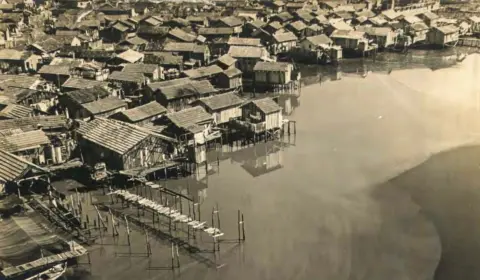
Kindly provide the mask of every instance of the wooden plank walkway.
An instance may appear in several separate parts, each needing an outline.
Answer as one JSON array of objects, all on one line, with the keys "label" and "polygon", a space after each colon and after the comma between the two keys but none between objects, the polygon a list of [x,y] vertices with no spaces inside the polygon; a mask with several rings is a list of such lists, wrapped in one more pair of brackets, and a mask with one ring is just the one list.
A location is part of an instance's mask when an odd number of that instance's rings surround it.
[{"label": "wooden plank walkway", "polygon": [[181,213],[175,209],[167,206],[162,205],[156,202],[135,194],[129,192],[125,190],[116,190],[108,194],[111,195],[115,195],[119,196],[126,201],[135,204],[139,206],[145,207],[161,215],[169,218],[176,222],[178,222],[186,224],[194,229],[203,231],[213,238],[221,237],[225,234],[218,229],[214,227],[209,227],[206,222],[199,221],[195,220],[187,215]]},{"label": "wooden plank walkway", "polygon": [[52,265],[67,261],[73,259],[77,258],[84,255],[89,252],[82,246],[74,241],[69,242],[70,247],[70,251],[62,253],[41,258],[34,261],[17,266],[10,267],[6,268],[0,272],[0,275],[5,279],[7,279],[20,276],[21,275],[29,274],[29,272],[40,269],[48,265]]}]

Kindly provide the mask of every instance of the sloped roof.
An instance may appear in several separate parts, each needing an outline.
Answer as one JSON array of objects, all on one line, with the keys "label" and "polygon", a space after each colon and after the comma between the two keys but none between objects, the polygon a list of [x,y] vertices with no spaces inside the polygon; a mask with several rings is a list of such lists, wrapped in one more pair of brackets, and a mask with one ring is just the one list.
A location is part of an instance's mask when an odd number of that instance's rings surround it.
[{"label": "sloped roof", "polygon": [[203,35],[227,35],[234,34],[234,29],[230,27],[202,27],[198,29],[198,34]]},{"label": "sloped roof", "polygon": [[154,64],[126,64],[125,66],[124,64],[123,72],[138,73],[148,74],[152,73],[156,70],[158,69],[158,65]]},{"label": "sloped roof", "polygon": [[105,89],[101,87],[90,87],[92,88],[88,88],[71,91],[66,93],[67,96],[71,99],[80,104],[82,104],[92,102],[98,99],[100,99],[109,96],[109,92]]},{"label": "sloped roof", "polygon": [[14,181],[18,179],[30,169],[35,168],[33,169],[43,170],[42,168],[8,152],[0,149],[0,182]]},{"label": "sloped roof", "polygon": [[135,122],[147,119],[167,112],[167,109],[156,101],[153,101],[146,104],[130,109],[117,113],[123,115],[126,117],[126,118],[132,122]]},{"label": "sloped roof", "polygon": [[223,72],[223,74],[230,78],[235,76],[243,74],[242,73],[242,71],[235,67],[231,67],[229,68]]},{"label": "sloped roof", "polygon": [[266,49],[262,47],[244,46],[231,46],[229,49],[228,53],[231,57],[236,58],[260,58],[264,57],[267,53]]},{"label": "sloped roof", "polygon": [[70,74],[70,66],[66,65],[45,65],[37,72],[40,74],[45,74],[60,75],[69,76]]},{"label": "sloped roof", "polygon": [[297,31],[300,31],[305,29],[306,27],[307,29],[307,25],[302,21],[298,20],[298,21],[293,22],[288,25]]},{"label": "sloped roof", "polygon": [[232,107],[241,105],[241,104],[245,101],[232,92],[228,92],[226,93],[220,94],[209,97],[203,98],[202,98],[198,101],[202,103],[211,110],[217,110]]},{"label": "sloped roof", "polygon": [[267,62],[259,61],[261,62],[257,62],[254,67],[254,71],[276,71],[285,72],[289,70],[289,67],[291,67],[291,65],[290,63],[282,62]]},{"label": "sloped roof", "polygon": [[122,122],[103,118],[96,118],[88,122],[82,123],[77,131],[82,137],[84,139],[122,155],[126,153],[131,149],[149,136],[149,133],[143,130],[139,127]]},{"label": "sloped roof", "polygon": [[108,82],[89,79],[85,79],[76,77],[71,77],[61,86],[64,87],[76,89],[85,89],[89,88],[98,87],[104,88],[108,86]]},{"label": "sloped roof", "polygon": [[26,117],[30,115],[33,111],[33,108],[20,105],[16,104],[5,104],[7,105],[0,104],[0,117],[13,118],[17,118]]},{"label": "sloped roof", "polygon": [[184,42],[194,42],[196,39],[196,35],[191,34],[186,32],[181,29],[177,28],[173,28],[175,29],[170,30],[168,34]]},{"label": "sloped roof", "polygon": [[127,50],[117,55],[117,57],[121,59],[130,63],[134,63],[139,61],[144,58],[144,54],[141,53],[130,49]]},{"label": "sloped roof", "polygon": [[46,145],[50,143],[50,140],[42,130],[31,130],[33,131],[22,132],[0,137],[0,150],[11,152],[17,152],[37,148],[43,145]]},{"label": "sloped roof", "polygon": [[68,128],[68,119],[63,115],[54,115],[52,116],[37,116],[33,117],[19,118],[7,120],[0,120],[0,130],[4,130],[8,129],[17,128],[24,130],[34,130],[40,127],[47,129],[52,128],[62,128],[60,127]]},{"label": "sloped roof", "polygon": [[208,80],[200,80],[196,81],[191,81],[186,84],[177,84],[170,86],[163,87],[160,92],[165,96],[167,100],[171,100],[179,98],[197,95],[201,95],[211,93],[213,93],[217,91],[213,86]]},{"label": "sloped roof", "polygon": [[364,38],[365,32],[357,31],[338,30],[335,30],[331,35],[330,37],[333,38],[344,38],[355,39],[359,39]]},{"label": "sloped roof", "polygon": [[13,49],[0,49],[0,60],[24,60],[31,56],[32,54],[29,52],[25,51],[21,51]]},{"label": "sloped roof", "polygon": [[225,17],[220,19],[221,22],[230,27],[232,27],[239,26],[243,24],[243,22],[240,18],[233,16],[228,16],[230,17]]},{"label": "sloped roof", "polygon": [[295,41],[298,39],[295,35],[294,33],[290,32],[284,32],[280,33],[275,33],[273,36],[276,42],[280,43],[285,42],[291,41]]},{"label": "sloped roof", "polygon": [[126,101],[118,98],[116,97],[111,96],[91,102],[82,104],[82,107],[92,114],[98,114],[115,110],[122,107],[126,107],[127,105]]},{"label": "sloped roof", "polygon": [[423,22],[419,22],[415,23],[411,25],[411,29],[417,31],[427,30],[430,28]]},{"label": "sloped roof", "polygon": [[147,63],[162,65],[181,65],[183,62],[183,57],[180,55],[175,55],[169,52],[147,52],[149,53],[145,53],[145,57],[144,62]]},{"label": "sloped roof", "polygon": [[115,71],[109,75],[107,79],[111,81],[119,81],[130,82],[140,84],[144,82],[145,81],[145,77],[142,73],[130,72]]},{"label": "sloped roof", "polygon": [[188,52],[203,53],[205,49],[205,46],[199,45],[195,43],[189,42],[169,42],[164,46],[163,50],[165,51],[180,52]]},{"label": "sloped roof", "polygon": [[458,27],[457,27],[453,25],[447,25],[443,26],[435,27],[441,32],[445,34],[449,34],[458,32],[459,31]]},{"label": "sloped roof", "polygon": [[228,41],[228,45],[250,46],[261,46],[261,43],[259,38],[246,38],[234,37],[230,37]]},{"label": "sloped roof", "polygon": [[194,78],[201,78],[210,76],[218,74],[223,72],[223,69],[216,65],[211,65],[209,66],[201,67],[189,70],[183,72],[187,77]]},{"label": "sloped roof", "polygon": [[320,35],[306,37],[306,41],[307,40],[314,45],[318,46],[321,45],[329,45],[333,43],[333,42],[329,37],[324,34],[320,34]]},{"label": "sloped roof", "polygon": [[282,109],[274,100],[268,97],[266,98],[259,99],[250,101],[255,104],[263,113],[268,114],[276,112],[283,110]]},{"label": "sloped roof", "polygon": [[232,57],[228,54],[226,54],[218,58],[218,62],[219,62],[225,65],[226,66],[230,66],[235,64],[236,63],[236,59]]},{"label": "sloped roof", "polygon": [[185,109],[180,111],[167,114],[166,117],[173,123],[178,127],[187,129],[190,127],[209,120],[213,120],[213,116],[205,111],[205,109],[200,106],[196,106],[194,107]]}]

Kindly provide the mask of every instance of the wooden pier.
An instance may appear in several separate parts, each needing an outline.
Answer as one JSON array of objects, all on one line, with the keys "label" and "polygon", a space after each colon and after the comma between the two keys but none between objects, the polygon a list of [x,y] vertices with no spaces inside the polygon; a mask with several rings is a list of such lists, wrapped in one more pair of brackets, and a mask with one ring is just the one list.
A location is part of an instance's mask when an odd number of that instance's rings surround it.
[{"label": "wooden pier", "polygon": [[60,263],[73,260],[89,253],[84,247],[73,241],[70,242],[68,242],[70,247],[70,251],[62,253],[41,258],[34,261],[17,266],[10,267],[6,268],[0,272],[0,279],[24,279],[37,273],[48,268],[49,266],[53,266]]}]

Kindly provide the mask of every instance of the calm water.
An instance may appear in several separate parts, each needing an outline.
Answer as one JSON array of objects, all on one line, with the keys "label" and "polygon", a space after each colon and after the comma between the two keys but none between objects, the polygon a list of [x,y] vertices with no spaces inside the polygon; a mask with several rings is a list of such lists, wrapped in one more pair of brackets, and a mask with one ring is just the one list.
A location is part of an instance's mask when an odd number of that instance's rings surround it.
[{"label": "calm water", "polygon": [[[160,268],[170,264],[169,245],[153,239],[153,255],[151,259],[144,257],[143,234],[134,230],[133,254],[126,256],[125,237],[121,235],[115,244],[107,238],[92,250],[92,266],[80,266],[70,279],[226,279],[231,280],[242,279],[340,279],[396,280],[413,279],[478,279],[480,218],[479,196],[480,152],[478,148],[466,148],[430,157],[437,153],[470,143],[477,143],[480,134],[480,55],[472,55],[459,64],[451,51],[425,57],[424,51],[406,55],[388,54],[378,57],[376,63],[356,61],[343,64],[340,69],[305,67],[304,77],[308,76],[300,101],[293,101],[289,118],[297,121],[297,135],[284,140],[290,144],[274,143],[264,144],[242,151],[224,150],[215,173],[193,188],[202,203],[203,213],[208,213],[215,204],[219,204],[225,238],[237,238],[237,209],[241,209],[245,215],[247,241],[241,247],[222,243],[222,253],[216,263],[226,264],[217,271],[181,253],[181,270],[174,273]],[[168,186],[181,190],[185,185],[184,181],[168,182]]]}]

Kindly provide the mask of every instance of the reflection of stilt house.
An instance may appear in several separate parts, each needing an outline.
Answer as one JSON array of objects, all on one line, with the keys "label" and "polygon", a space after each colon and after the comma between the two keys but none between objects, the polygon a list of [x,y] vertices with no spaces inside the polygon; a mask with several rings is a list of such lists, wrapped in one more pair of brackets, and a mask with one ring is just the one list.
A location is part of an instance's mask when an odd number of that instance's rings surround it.
[{"label": "reflection of stilt house", "polygon": [[300,91],[300,73],[294,70],[293,64],[282,62],[257,62],[254,68],[254,81],[255,89],[261,92],[273,92],[276,94],[287,94],[298,95]]},{"label": "reflection of stilt house", "polygon": [[265,174],[283,168],[283,162],[282,151],[280,147],[271,142],[268,143],[263,143],[241,150],[237,153],[232,154],[232,160],[241,163],[242,168],[244,168],[251,176],[255,177],[260,176]]}]

